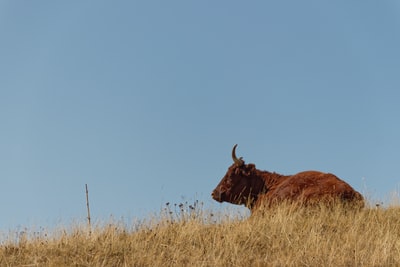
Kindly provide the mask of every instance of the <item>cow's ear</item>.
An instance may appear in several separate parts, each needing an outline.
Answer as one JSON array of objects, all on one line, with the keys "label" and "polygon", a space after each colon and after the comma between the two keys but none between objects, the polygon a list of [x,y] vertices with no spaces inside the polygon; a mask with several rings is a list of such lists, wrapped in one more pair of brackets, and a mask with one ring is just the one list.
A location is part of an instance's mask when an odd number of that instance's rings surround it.
[{"label": "cow's ear", "polygon": [[248,168],[247,168],[249,172],[253,173],[254,172],[256,168],[255,164],[248,164]]},{"label": "cow's ear", "polygon": [[253,164],[247,164],[245,168],[242,171],[242,175],[249,177],[253,175],[255,169],[255,165]]}]

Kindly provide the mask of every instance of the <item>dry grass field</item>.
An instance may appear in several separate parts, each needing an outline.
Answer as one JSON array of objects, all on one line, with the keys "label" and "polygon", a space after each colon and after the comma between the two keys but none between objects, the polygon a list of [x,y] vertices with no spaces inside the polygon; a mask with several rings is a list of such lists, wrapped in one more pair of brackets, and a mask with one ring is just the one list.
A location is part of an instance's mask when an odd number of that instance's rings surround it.
[{"label": "dry grass field", "polygon": [[91,232],[86,226],[76,226],[71,229],[60,229],[51,233],[31,234],[19,234],[3,241],[0,247],[0,266],[156,266],[400,266],[400,207],[378,208],[367,208],[361,211],[349,211],[341,207],[327,208],[299,209],[290,205],[285,205],[270,211],[263,217],[240,218],[236,219],[222,218],[192,206],[184,207],[172,212],[168,204],[164,211],[156,218],[130,226],[119,223],[112,223],[101,226],[92,226]]}]

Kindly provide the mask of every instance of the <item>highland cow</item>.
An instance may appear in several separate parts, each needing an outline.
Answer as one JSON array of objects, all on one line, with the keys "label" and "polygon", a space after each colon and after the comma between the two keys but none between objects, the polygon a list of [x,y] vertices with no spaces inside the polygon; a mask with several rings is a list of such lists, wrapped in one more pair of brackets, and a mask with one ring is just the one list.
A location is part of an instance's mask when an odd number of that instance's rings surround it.
[{"label": "highland cow", "polygon": [[236,149],[237,145],[234,145],[232,152],[233,165],[229,167],[227,172],[218,185],[212,192],[213,199],[219,202],[227,202],[239,205],[245,205],[253,212],[261,207],[263,209],[285,202],[294,203],[307,206],[311,204],[330,204],[339,202],[360,207],[364,207],[364,200],[361,194],[353,189],[351,186],[333,174],[316,171],[306,171],[298,173],[294,175],[283,175],[272,172],[258,170],[254,164],[245,164],[244,159],[236,157]]}]

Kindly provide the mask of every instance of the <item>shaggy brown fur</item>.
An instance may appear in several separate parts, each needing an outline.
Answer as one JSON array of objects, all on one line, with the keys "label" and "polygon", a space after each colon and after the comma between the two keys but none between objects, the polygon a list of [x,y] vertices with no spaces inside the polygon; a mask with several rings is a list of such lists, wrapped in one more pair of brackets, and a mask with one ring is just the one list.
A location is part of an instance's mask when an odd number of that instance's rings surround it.
[{"label": "shaggy brown fur", "polygon": [[235,163],[229,168],[226,174],[212,193],[213,199],[220,202],[229,202],[233,204],[246,205],[252,212],[261,207],[270,207],[285,201],[290,202],[295,202],[306,205],[324,203],[331,203],[338,200],[342,203],[355,204],[358,206],[364,206],[364,200],[361,194],[356,191],[348,184],[333,174],[314,171],[307,171],[292,175],[282,175],[256,169],[255,164],[245,164],[241,158],[237,159],[235,155],[235,145],[232,154]]}]

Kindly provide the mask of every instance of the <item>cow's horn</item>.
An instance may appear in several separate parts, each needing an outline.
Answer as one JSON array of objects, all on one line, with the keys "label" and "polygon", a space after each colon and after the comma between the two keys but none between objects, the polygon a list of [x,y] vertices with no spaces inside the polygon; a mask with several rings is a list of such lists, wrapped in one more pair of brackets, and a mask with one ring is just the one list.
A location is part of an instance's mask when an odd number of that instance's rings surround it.
[{"label": "cow's horn", "polygon": [[235,164],[239,166],[243,165],[244,163],[243,159],[242,158],[241,156],[239,159],[238,159],[236,155],[236,150],[235,152],[237,145],[238,144],[235,144],[232,151],[232,158]]}]

